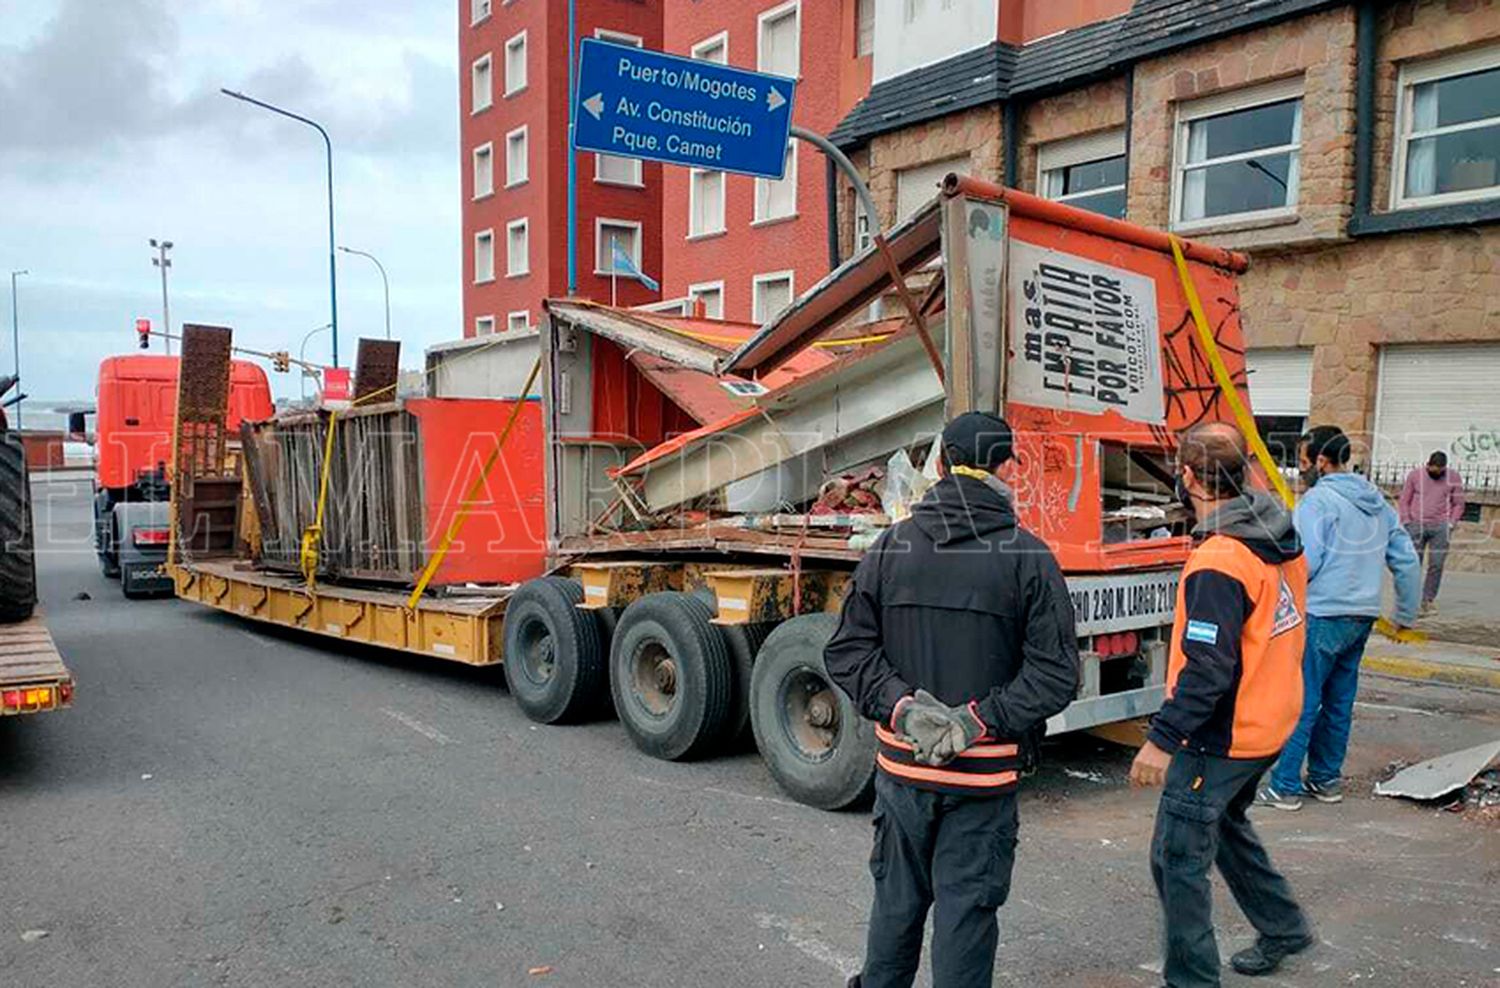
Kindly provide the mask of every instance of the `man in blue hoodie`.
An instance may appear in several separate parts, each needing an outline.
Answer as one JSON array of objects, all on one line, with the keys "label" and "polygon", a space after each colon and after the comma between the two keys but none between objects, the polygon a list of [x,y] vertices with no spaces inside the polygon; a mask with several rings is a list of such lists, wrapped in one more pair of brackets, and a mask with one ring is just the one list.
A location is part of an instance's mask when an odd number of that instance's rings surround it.
[{"label": "man in blue hoodie", "polygon": [[[1336,426],[1316,426],[1300,439],[1299,466],[1308,489],[1294,511],[1294,523],[1304,548],[1308,570],[1306,641],[1303,662],[1304,700],[1299,722],[1256,801],[1285,810],[1301,809],[1303,792],[1325,803],[1342,801],[1341,775],[1349,739],[1360,663],[1371,629],[1380,612],[1383,570],[1388,568],[1394,577],[1397,603],[1395,621],[1404,628],[1416,620],[1420,593],[1420,564],[1410,538],[1392,506],[1368,479],[1349,470],[1350,439]],[[1305,784],[1302,773],[1304,758],[1307,764]]]}]

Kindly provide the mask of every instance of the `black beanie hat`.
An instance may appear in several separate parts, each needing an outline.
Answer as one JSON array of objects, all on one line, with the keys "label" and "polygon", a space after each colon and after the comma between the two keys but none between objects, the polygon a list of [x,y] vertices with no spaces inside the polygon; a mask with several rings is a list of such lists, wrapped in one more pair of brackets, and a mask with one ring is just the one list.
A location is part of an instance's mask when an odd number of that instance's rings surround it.
[{"label": "black beanie hat", "polygon": [[941,440],[945,462],[949,466],[967,466],[990,471],[1012,458],[1013,434],[1007,422],[999,416],[985,412],[965,412],[949,422],[942,432]]}]

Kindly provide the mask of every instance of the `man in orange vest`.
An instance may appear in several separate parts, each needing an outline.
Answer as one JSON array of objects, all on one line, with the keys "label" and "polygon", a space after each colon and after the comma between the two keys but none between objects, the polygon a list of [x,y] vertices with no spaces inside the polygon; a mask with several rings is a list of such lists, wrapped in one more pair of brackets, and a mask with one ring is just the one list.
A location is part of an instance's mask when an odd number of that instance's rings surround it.
[{"label": "man in orange vest", "polygon": [[1220,964],[1211,914],[1210,869],[1216,862],[1236,902],[1258,932],[1257,944],[1232,956],[1230,965],[1242,975],[1264,975],[1314,942],[1309,925],[1284,878],[1274,869],[1245,812],[1254,801],[1259,779],[1271,767],[1299,719],[1307,569],[1289,511],[1269,495],[1246,486],[1246,442],[1240,431],[1225,423],[1204,423],[1180,436],[1177,493],[1198,519],[1192,534],[1200,540],[1185,566],[1179,586],[1168,668],[1167,696],[1130,771],[1132,784],[1163,787],[1152,845],[1152,872],[1163,908],[1165,927],[1165,981],[1170,988],[1215,988],[1220,985]]}]

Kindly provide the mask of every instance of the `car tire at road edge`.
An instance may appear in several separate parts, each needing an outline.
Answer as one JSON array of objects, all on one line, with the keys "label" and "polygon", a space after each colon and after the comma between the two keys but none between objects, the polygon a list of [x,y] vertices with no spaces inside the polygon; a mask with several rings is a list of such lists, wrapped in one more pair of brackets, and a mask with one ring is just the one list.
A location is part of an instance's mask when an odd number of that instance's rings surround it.
[{"label": "car tire at road edge", "polygon": [[620,615],[610,653],[610,684],[617,715],[639,750],[663,760],[682,760],[702,756],[723,743],[731,726],[734,692],[734,671],[729,649],[721,629],[711,624],[715,611],[699,594],[663,591],[644,596],[631,603]]},{"label": "car tire at road edge", "polygon": [[580,581],[550,575],[525,582],[508,601],[504,617],[503,668],[507,686],[526,716],[534,721],[549,724],[582,720],[605,709],[608,701],[607,672],[607,643],[598,614],[577,607],[584,597]]},{"label": "car tire at road edge", "polygon": [[877,744],[872,723],[864,719],[849,698],[829,679],[823,660],[823,649],[838,626],[838,614],[813,613],[787,619],[772,631],[759,650],[752,675],[750,711],[756,744],[774,779],[796,801],[831,811],[867,803],[873,792]]},{"label": "car tire at road edge", "polygon": [[16,622],[25,620],[31,616],[37,603],[33,519],[24,448],[18,437],[0,429],[0,622]]}]

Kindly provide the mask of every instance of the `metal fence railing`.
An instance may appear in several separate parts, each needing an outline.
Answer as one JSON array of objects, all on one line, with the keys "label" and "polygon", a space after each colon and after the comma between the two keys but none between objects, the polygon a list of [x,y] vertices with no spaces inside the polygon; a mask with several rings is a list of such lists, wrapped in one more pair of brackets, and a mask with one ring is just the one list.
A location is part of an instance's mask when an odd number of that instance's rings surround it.
[{"label": "metal fence railing", "polygon": [[[1450,461],[1450,467],[1457,470],[1462,480],[1466,492],[1500,495],[1500,462],[1455,464]],[[1425,467],[1425,460],[1418,462],[1389,461],[1372,463],[1369,468],[1369,478],[1379,487],[1400,489],[1407,476],[1414,468]]]}]

